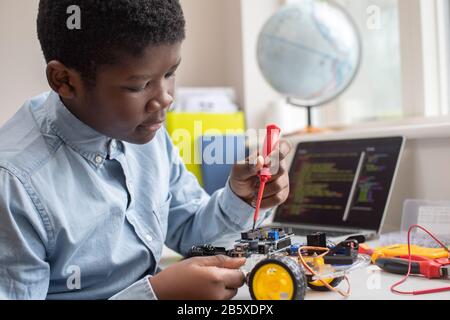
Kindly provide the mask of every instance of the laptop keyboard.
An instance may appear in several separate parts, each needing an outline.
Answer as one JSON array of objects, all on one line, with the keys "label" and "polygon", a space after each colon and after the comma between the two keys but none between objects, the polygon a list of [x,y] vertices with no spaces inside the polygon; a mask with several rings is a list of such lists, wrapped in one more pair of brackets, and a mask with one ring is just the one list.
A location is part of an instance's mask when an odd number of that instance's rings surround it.
[{"label": "laptop keyboard", "polygon": [[318,232],[322,232],[326,233],[327,237],[337,237],[354,234],[355,233],[348,232],[330,231],[318,230],[302,229],[296,228],[292,228],[293,233],[296,235],[301,236],[305,236]]}]

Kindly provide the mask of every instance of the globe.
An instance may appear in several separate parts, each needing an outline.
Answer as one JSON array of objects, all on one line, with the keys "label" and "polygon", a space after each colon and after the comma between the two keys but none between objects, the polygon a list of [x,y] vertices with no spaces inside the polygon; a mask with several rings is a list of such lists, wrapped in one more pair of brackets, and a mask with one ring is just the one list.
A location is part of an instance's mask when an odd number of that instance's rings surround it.
[{"label": "globe", "polygon": [[257,58],[259,66],[264,77],[271,86],[280,93],[294,100],[296,105],[311,107],[321,105],[334,99],[338,96],[350,85],[356,74],[360,64],[361,54],[361,46],[359,34],[354,23],[346,12],[336,4],[331,1],[317,0],[300,0],[297,2],[283,6],[264,24],[259,36],[257,46]]}]

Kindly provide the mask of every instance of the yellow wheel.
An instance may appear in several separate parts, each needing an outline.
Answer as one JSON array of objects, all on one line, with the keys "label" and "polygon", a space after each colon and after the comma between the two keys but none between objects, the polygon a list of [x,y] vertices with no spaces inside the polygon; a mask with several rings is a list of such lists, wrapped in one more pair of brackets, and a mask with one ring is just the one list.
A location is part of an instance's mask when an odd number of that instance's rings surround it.
[{"label": "yellow wheel", "polygon": [[[308,256],[304,256],[303,258],[306,263],[312,268],[318,269],[319,268],[325,265],[324,259],[322,257]],[[312,277],[313,276],[310,275],[306,276],[308,285],[308,287],[316,291],[329,291],[329,289],[324,285],[322,281],[318,280],[312,281]],[[344,277],[340,277],[336,278],[330,278],[322,279],[325,283],[329,284],[331,287],[335,287],[339,285],[343,278]]]},{"label": "yellow wheel", "polygon": [[303,300],[304,298],[306,286],[306,279],[303,271],[299,266],[296,261],[288,257],[280,256],[274,256],[260,262],[254,267],[249,276],[248,284],[252,298],[255,300]]},{"label": "yellow wheel", "polygon": [[[308,278],[308,287],[316,291],[329,291],[329,290],[320,280],[310,281],[311,279],[310,275]],[[342,281],[343,277],[339,277],[337,278],[333,278],[323,279],[323,281],[330,285],[332,287],[337,287],[340,283]]]}]

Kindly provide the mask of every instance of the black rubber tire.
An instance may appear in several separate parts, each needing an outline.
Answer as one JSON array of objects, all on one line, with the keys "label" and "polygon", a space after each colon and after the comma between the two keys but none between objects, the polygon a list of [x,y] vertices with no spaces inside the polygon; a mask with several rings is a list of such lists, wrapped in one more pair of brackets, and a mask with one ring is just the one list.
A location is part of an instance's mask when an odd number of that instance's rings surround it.
[{"label": "black rubber tire", "polygon": [[247,283],[249,288],[250,294],[253,300],[257,300],[253,291],[253,285],[252,285],[254,277],[259,268],[267,264],[271,263],[276,264],[282,267],[289,273],[291,278],[294,283],[294,292],[291,300],[304,300],[306,289],[306,278],[305,274],[303,270],[296,261],[291,258],[284,256],[274,256],[276,255],[270,257],[259,262],[251,271],[249,275]]},{"label": "black rubber tire", "polygon": [[[319,291],[323,292],[330,291],[326,286],[320,286],[312,285],[309,280],[308,285],[308,287],[313,290],[315,291]],[[337,277],[339,278],[335,278],[329,283],[332,288],[336,287],[340,284],[343,279],[343,277]]]}]

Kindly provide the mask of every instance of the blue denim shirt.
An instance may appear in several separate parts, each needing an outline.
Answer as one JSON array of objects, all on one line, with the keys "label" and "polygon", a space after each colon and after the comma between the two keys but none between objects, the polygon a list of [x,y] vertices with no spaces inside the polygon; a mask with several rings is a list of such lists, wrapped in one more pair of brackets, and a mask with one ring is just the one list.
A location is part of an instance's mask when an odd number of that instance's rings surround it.
[{"label": "blue denim shirt", "polygon": [[196,179],[184,166],[165,129],[160,129],[152,141],[144,145],[135,145],[109,138],[87,126],[70,113],[54,91],[29,100],[0,130],[0,299],[157,299],[148,280],[156,272],[164,244],[183,255],[194,244],[213,243],[217,245],[231,242],[239,232],[251,228],[254,209],[235,195],[228,185],[210,196],[200,187]]}]

